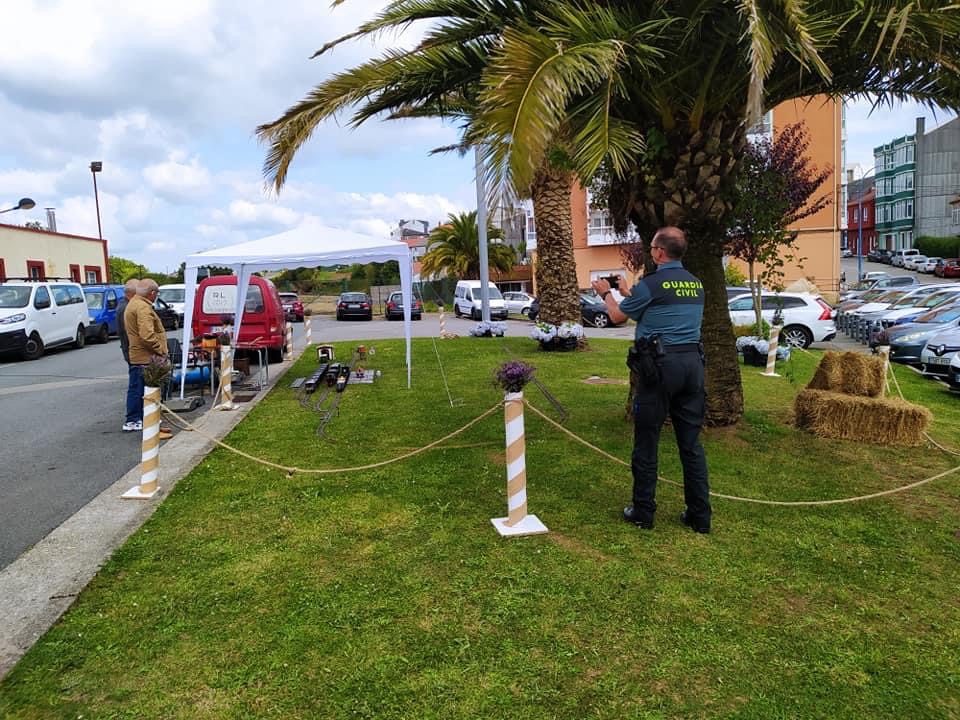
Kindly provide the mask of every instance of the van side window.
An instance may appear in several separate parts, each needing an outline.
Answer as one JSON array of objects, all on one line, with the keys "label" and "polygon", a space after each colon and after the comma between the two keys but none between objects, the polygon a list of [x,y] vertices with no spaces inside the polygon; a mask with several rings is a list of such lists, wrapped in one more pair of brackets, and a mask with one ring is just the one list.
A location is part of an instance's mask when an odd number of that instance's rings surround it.
[{"label": "van side window", "polygon": [[54,302],[59,306],[65,306],[71,302],[67,286],[61,285],[53,285],[51,288]]},{"label": "van side window", "polygon": [[264,311],[264,304],[262,292],[258,285],[250,284],[248,287],[245,300],[244,311],[245,313],[249,312],[260,313]]},{"label": "van side window", "polygon": [[50,294],[45,286],[40,286],[35,293],[34,306],[37,309],[44,309],[50,307]]},{"label": "van side window", "polygon": [[108,309],[116,309],[118,305],[118,300],[115,291],[111,290],[107,290],[106,295],[107,300],[106,305]]},{"label": "van side window", "polygon": [[69,302],[72,304],[78,304],[84,302],[84,297],[82,292],[80,288],[76,286],[67,286],[67,290],[69,297]]}]

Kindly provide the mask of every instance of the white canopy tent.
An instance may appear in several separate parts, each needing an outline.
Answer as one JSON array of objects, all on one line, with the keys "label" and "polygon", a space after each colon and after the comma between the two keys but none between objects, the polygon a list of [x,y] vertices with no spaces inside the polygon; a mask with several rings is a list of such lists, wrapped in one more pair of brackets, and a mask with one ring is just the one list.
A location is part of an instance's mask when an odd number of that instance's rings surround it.
[{"label": "white canopy tent", "polygon": [[[183,348],[189,347],[196,291],[198,268],[204,266],[231,267],[238,278],[233,330],[235,338],[241,324],[250,277],[257,272],[341,264],[398,261],[401,280],[406,348],[407,385],[411,386],[411,337],[412,273],[411,250],[404,242],[383,239],[328,227],[315,222],[307,222],[292,230],[255,240],[190,255],[186,258]],[[187,355],[185,351],[181,371],[181,399],[184,395]]]}]

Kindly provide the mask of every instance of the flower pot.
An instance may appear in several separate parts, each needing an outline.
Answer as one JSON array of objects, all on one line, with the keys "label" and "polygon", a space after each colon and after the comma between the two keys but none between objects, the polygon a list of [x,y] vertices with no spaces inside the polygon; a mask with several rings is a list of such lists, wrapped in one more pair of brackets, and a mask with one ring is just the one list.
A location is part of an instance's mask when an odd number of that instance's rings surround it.
[{"label": "flower pot", "polygon": [[546,351],[572,351],[578,349],[578,339],[574,337],[568,338],[562,338],[556,337],[549,341],[540,341],[541,350]]}]

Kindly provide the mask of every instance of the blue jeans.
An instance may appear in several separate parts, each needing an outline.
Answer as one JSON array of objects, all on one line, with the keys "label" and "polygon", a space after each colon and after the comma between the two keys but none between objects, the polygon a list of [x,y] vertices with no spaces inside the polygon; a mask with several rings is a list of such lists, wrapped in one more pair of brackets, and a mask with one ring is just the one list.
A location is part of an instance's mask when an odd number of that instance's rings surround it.
[{"label": "blue jeans", "polygon": [[137,422],[143,420],[143,408],[144,378],[143,373],[144,365],[138,365],[130,364],[126,404],[126,422]]}]

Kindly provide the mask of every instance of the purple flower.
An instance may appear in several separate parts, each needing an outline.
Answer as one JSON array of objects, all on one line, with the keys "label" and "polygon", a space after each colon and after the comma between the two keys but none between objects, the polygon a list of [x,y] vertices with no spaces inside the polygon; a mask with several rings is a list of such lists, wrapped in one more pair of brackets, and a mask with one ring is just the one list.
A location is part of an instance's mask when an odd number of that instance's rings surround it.
[{"label": "purple flower", "polygon": [[496,382],[504,391],[513,393],[521,391],[524,386],[532,379],[535,371],[534,367],[521,361],[514,360],[503,363],[495,372],[494,377]]}]

